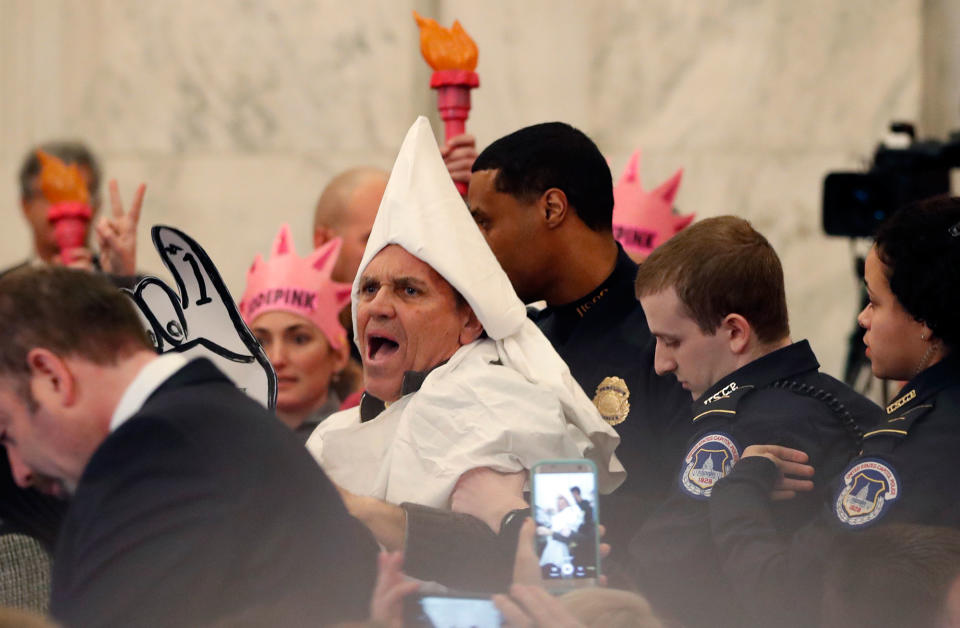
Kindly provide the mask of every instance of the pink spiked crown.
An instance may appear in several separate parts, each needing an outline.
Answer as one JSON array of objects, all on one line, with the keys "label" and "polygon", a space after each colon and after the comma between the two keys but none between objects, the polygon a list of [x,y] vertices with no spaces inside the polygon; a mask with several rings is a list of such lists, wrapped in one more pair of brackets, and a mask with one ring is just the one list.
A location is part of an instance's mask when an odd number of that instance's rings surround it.
[{"label": "pink spiked crown", "polygon": [[332,347],[339,349],[346,343],[346,333],[339,321],[339,313],[350,301],[352,285],[335,282],[330,277],[341,247],[341,241],[338,237],[326,243],[302,259],[297,256],[291,238],[289,226],[284,223],[276,236],[269,261],[264,261],[259,253],[248,272],[246,288],[239,307],[245,322],[250,325],[260,314],[271,311],[285,311],[300,315],[316,325],[324,334]]},{"label": "pink spiked crown", "polygon": [[632,155],[614,191],[613,228],[615,237],[628,253],[636,253],[647,256],[658,246],[690,224],[694,220],[695,214],[679,215],[673,212],[673,204],[683,173],[681,168],[665,182],[655,189],[648,192],[643,189],[638,172],[640,151],[636,150]]}]

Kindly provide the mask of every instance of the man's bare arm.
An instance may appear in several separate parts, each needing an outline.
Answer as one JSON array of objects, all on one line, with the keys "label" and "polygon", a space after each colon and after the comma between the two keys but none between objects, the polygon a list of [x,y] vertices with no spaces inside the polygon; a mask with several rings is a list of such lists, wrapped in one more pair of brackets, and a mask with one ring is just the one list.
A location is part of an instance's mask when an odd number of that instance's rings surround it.
[{"label": "man's bare arm", "polygon": [[406,529],[406,513],[403,508],[372,497],[357,495],[337,486],[348,512],[354,517],[362,522],[371,532],[379,543],[389,551],[399,551],[404,549]]}]

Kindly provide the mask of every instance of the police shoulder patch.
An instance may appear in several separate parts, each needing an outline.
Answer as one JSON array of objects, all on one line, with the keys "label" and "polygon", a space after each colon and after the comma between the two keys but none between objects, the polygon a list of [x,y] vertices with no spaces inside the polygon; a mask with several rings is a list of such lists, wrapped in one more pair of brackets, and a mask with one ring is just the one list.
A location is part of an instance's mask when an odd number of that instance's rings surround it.
[{"label": "police shoulder patch", "polygon": [[716,482],[727,475],[740,458],[740,451],[732,437],[728,434],[721,432],[711,432],[701,437],[691,448],[686,455],[679,479],[681,489],[692,497],[699,499],[708,499]]},{"label": "police shoulder patch", "polygon": [[875,522],[889,509],[890,504],[898,499],[901,493],[901,487],[898,475],[889,463],[879,458],[860,458],[853,461],[842,474],[842,484],[836,498],[834,512],[840,523],[847,528],[854,529]]}]

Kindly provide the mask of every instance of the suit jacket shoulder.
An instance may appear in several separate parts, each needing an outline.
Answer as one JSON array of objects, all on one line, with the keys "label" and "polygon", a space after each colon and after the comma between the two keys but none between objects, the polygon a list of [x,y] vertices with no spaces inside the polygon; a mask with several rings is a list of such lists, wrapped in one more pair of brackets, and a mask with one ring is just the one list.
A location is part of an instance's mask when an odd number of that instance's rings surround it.
[{"label": "suit jacket shoulder", "polygon": [[286,619],[277,608],[270,612],[284,626],[363,617],[374,577],[376,546],[361,525],[348,515],[334,487],[287,428],[231,384],[208,362],[199,359],[178,372],[151,396],[140,411],[104,440],[85,469],[63,528],[54,566],[52,611],[65,625],[195,625],[242,613],[285,599]]}]

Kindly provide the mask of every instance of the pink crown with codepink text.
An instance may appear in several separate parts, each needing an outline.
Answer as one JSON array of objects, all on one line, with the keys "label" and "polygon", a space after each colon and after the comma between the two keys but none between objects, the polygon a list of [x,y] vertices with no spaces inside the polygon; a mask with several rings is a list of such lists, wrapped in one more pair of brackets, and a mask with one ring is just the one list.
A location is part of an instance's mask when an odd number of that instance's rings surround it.
[{"label": "pink crown with codepink text", "polygon": [[332,281],[331,273],[341,247],[341,240],[336,238],[324,244],[304,258],[298,257],[294,248],[288,225],[283,224],[275,239],[269,261],[264,261],[259,253],[248,272],[246,288],[239,307],[245,322],[249,325],[261,314],[271,311],[285,311],[299,315],[313,323],[323,332],[331,346],[340,349],[346,342],[346,331],[339,321],[339,313],[350,301],[352,285]]}]

